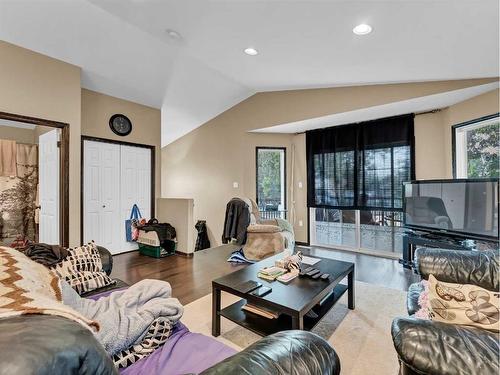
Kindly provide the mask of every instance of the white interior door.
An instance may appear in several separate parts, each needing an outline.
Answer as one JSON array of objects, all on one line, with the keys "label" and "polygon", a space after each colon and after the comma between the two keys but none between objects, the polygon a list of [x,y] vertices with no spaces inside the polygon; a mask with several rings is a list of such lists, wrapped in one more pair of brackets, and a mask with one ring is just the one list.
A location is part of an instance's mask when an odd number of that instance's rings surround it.
[{"label": "white interior door", "polygon": [[[129,218],[133,204],[137,204],[143,217],[149,220],[151,217],[151,150],[146,148],[121,145],[121,209],[123,221]],[[127,242],[124,234],[122,245],[125,252],[139,248],[135,242]]]},{"label": "white interior door", "polygon": [[134,204],[138,205],[143,217],[150,219],[151,211],[151,149],[85,140],[84,145],[84,195],[83,220],[84,242],[94,240],[97,244],[105,247],[113,254],[138,249],[137,243],[126,242],[125,222],[130,216],[131,209]]},{"label": "white interior door", "polygon": [[51,244],[60,244],[60,230],[59,219],[60,197],[60,187],[59,183],[60,171],[60,154],[58,145],[59,137],[59,129],[55,129],[39,136],[39,201],[40,205],[39,222],[39,242]]},{"label": "white interior door", "polygon": [[84,228],[84,243],[93,240],[98,244],[105,247],[112,253],[118,253],[121,249],[120,234],[124,232],[124,222],[120,220],[120,145],[102,142],[84,141],[84,210],[83,214]]}]

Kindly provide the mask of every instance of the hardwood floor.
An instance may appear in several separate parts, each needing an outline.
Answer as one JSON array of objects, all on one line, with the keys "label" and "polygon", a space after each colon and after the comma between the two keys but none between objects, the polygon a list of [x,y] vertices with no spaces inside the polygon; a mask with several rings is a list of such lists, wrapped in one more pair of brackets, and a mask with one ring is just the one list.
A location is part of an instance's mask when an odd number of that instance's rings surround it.
[{"label": "hardwood floor", "polygon": [[[185,305],[210,293],[212,280],[244,267],[244,265],[232,265],[226,261],[230,254],[237,247],[232,245],[221,246],[197,252],[191,257],[176,255],[165,258],[157,259],[141,255],[137,251],[114,256],[113,272],[111,276],[132,284],[143,279],[157,279],[167,281],[172,285],[173,295]],[[418,276],[405,269],[394,260],[336,250],[320,248],[301,248],[304,254],[308,255],[348,261],[355,263],[356,271],[356,280],[397,289],[406,290],[411,283],[418,280]]]},{"label": "hardwood floor", "polygon": [[243,267],[242,265],[234,265],[226,261],[229,256],[237,247],[230,245],[226,245],[196,252],[193,257],[178,255],[158,259],[142,255],[137,251],[113,256],[113,268],[111,276],[132,284],[143,279],[157,279],[167,281],[172,285],[173,296],[179,299],[181,303],[186,304],[211,293],[211,280],[235,271]]},{"label": "hardwood floor", "polygon": [[304,254],[308,255],[340,260],[355,263],[355,273],[356,280],[377,285],[406,291],[410,284],[420,281],[420,277],[410,270],[403,268],[397,260],[352,252],[318,247],[304,248],[300,247]]}]

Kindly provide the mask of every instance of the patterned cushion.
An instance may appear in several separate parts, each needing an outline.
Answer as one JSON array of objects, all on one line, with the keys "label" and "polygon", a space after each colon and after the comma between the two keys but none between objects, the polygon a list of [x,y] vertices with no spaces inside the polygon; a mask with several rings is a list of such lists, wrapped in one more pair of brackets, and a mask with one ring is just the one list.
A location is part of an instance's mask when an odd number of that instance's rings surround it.
[{"label": "patterned cushion", "polygon": [[159,317],[153,321],[149,329],[140,344],[131,347],[121,352],[114,355],[113,360],[116,368],[124,368],[133,364],[139,360],[152,354],[155,350],[166,342],[170,335],[171,331],[171,326],[169,320],[164,317]]},{"label": "patterned cushion", "polygon": [[57,264],[52,268],[56,273],[60,277],[70,284],[72,288],[81,294],[116,283],[104,272],[99,252],[94,242],[92,242],[84,246],[72,248],[68,250],[68,255],[64,260]]},{"label": "patterned cushion", "polygon": [[429,286],[430,316],[432,320],[461,325],[468,325],[498,332],[500,327],[500,293],[489,291],[476,285],[459,284],[447,283],[439,281],[431,274],[429,277]]}]

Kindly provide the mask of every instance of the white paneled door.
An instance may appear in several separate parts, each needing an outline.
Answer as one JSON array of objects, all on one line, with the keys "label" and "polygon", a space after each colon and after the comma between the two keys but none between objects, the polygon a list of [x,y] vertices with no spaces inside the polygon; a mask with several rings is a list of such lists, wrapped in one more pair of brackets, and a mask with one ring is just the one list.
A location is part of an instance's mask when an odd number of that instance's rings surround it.
[{"label": "white paneled door", "polygon": [[[121,146],[121,200],[122,216],[129,219],[131,210],[134,204],[137,204],[143,217],[148,219],[151,218],[151,150],[144,148],[129,146]],[[137,248],[137,243],[123,241],[123,246],[125,251],[133,250]]]},{"label": "white paneled door", "polygon": [[59,129],[55,129],[39,136],[39,202],[40,206],[39,223],[39,242],[51,244],[60,244],[59,208],[60,198],[59,172],[60,164],[60,156],[58,144],[59,138]]},{"label": "white paneled door", "polygon": [[134,203],[138,205],[144,218],[150,219],[151,203],[151,150],[146,148],[128,146],[103,142],[84,140],[84,209],[83,215],[84,227],[84,242],[94,240],[97,244],[105,247],[114,254],[137,249],[137,244],[126,242],[125,225],[125,220],[129,218],[132,207]]}]

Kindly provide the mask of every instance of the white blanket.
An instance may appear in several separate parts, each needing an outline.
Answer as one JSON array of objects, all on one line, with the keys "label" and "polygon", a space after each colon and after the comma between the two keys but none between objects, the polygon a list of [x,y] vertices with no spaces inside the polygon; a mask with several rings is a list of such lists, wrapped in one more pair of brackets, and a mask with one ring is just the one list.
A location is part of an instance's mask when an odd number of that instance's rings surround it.
[{"label": "white blanket", "polygon": [[152,322],[159,317],[167,317],[173,326],[180,319],[183,313],[183,307],[177,299],[171,297],[171,287],[168,282],[147,279],[139,282],[122,291],[117,291],[96,301],[80,297],[67,283],[63,283],[62,291],[64,304],[68,305],[86,317],[99,323],[101,329],[96,334],[97,339],[102,343],[108,353],[112,355],[141,342]]}]

